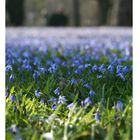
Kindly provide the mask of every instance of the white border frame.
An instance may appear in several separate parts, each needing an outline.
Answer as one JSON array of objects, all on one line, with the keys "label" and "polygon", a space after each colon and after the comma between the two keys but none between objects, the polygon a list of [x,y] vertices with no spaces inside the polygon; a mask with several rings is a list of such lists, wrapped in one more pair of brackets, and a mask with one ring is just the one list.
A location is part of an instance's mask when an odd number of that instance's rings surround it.
[{"label": "white border frame", "polygon": [[0,10],[1,8],[0,15],[0,138],[1,140],[5,140],[5,2],[6,4],[5,0],[1,0],[0,3]]},{"label": "white border frame", "polygon": [[140,11],[140,1],[138,0],[134,0],[133,3],[133,140],[140,140],[140,132],[139,134],[140,128],[140,50],[139,52],[140,48],[140,13],[139,15]]},{"label": "white border frame", "polygon": [[[138,0],[133,0],[133,21],[133,140],[139,140],[140,134],[139,136],[140,126],[140,89],[139,91],[140,83],[140,50],[139,52],[140,46],[140,41],[139,43],[140,37],[140,1]],[[0,10],[1,8],[0,17],[0,139],[3,140],[5,139],[5,2],[6,4],[5,0],[1,0],[0,3]]]}]

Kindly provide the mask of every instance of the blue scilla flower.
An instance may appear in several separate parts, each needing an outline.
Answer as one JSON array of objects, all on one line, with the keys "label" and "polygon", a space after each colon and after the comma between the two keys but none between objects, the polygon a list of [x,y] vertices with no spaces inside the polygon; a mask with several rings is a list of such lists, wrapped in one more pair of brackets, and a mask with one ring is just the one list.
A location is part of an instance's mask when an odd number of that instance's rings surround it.
[{"label": "blue scilla flower", "polygon": [[91,64],[85,64],[84,67],[87,68],[91,66]]},{"label": "blue scilla flower", "polygon": [[63,96],[60,95],[58,100],[58,104],[66,104],[67,99],[65,98],[67,97]]},{"label": "blue scilla flower", "polygon": [[74,72],[75,74],[82,75],[83,73],[81,69],[76,69]]},{"label": "blue scilla flower", "polygon": [[40,97],[42,93],[41,93],[39,89],[38,88],[35,92],[35,95],[38,99]]},{"label": "blue scilla flower", "polygon": [[103,64],[99,67],[98,71],[104,73],[106,70],[105,65]]},{"label": "blue scilla flower", "polygon": [[14,65],[15,64],[15,60],[12,58],[8,59],[7,58],[7,63],[11,65]]},{"label": "blue scilla flower", "polygon": [[117,76],[119,77],[124,81],[125,81],[125,77],[122,73],[118,73]]},{"label": "blue scilla flower", "polygon": [[49,100],[47,101],[50,102],[56,103],[57,102],[57,98],[53,97]]},{"label": "blue scilla flower", "polygon": [[6,69],[6,72],[12,71],[12,66],[11,65],[7,65],[5,69]]},{"label": "blue scilla flower", "polygon": [[74,107],[74,103],[73,102],[68,105],[67,104],[67,108],[70,110]]},{"label": "blue scilla flower", "polygon": [[130,67],[126,66],[122,68],[122,72],[123,74],[127,74],[129,72],[129,68]]},{"label": "blue scilla flower", "polygon": [[12,102],[15,102],[16,101],[16,97],[13,93],[10,98]]},{"label": "blue scilla flower", "polygon": [[111,73],[114,73],[114,66],[111,64],[110,64],[107,69],[109,69],[107,70]]},{"label": "blue scilla flower", "polygon": [[54,92],[56,95],[60,95],[60,88],[59,87],[55,89]]},{"label": "blue scilla flower", "polygon": [[98,111],[95,113],[95,119],[98,124],[100,121],[100,115]]},{"label": "blue scilla flower", "polygon": [[83,71],[84,69],[85,71],[85,66],[83,65],[79,65],[78,68],[79,69]]},{"label": "blue scilla flower", "polygon": [[46,118],[46,122],[49,123],[54,119],[55,119],[55,114],[53,114],[49,116],[47,120]]},{"label": "blue scilla flower", "polygon": [[33,77],[35,81],[36,80],[40,77],[40,72],[36,71],[33,73]]},{"label": "blue scilla flower", "polygon": [[38,68],[39,72],[40,72],[44,74],[48,71],[44,68],[42,67],[40,67]]},{"label": "blue scilla flower", "polygon": [[82,103],[81,101],[82,106],[91,105],[93,105],[93,103],[90,97],[87,97]]},{"label": "blue scilla flower", "polygon": [[70,82],[71,84],[72,85],[77,85],[78,84],[77,80],[73,78],[73,80],[72,78]]},{"label": "blue scilla flower", "polygon": [[118,110],[123,110],[123,105],[122,101],[117,101],[116,108]]},{"label": "blue scilla flower", "polygon": [[28,71],[31,71],[32,69],[31,65],[29,64],[26,64],[22,65],[22,68]]},{"label": "blue scilla flower", "polygon": [[69,49],[68,49],[64,50],[63,56],[64,55],[66,57],[67,57],[71,54]]},{"label": "blue scilla flower", "polygon": [[26,51],[26,52],[23,53],[23,55],[25,58],[29,58],[30,54],[30,53]]},{"label": "blue scilla flower", "polygon": [[14,73],[13,75],[12,73],[9,78],[9,81],[12,82],[14,81],[15,77]]},{"label": "blue scilla flower", "polygon": [[10,131],[14,134],[15,134],[19,133],[19,129],[16,124],[12,124],[10,128]]},{"label": "blue scilla flower", "polygon": [[36,66],[39,66],[40,65],[40,61],[36,58],[34,59],[34,63],[32,63]]},{"label": "blue scilla flower", "polygon": [[87,97],[84,101],[85,106],[86,104],[93,105],[93,103],[90,97]]},{"label": "blue scilla flower", "polygon": [[103,77],[104,76],[100,74],[96,76],[98,80],[99,79],[102,79]]},{"label": "blue scilla flower", "polygon": [[5,93],[6,98],[8,98],[10,93],[10,91],[8,87],[6,90],[6,95]]},{"label": "blue scilla flower", "polygon": [[43,97],[40,101],[41,104],[45,104],[46,103],[46,99],[44,98]]},{"label": "blue scilla flower", "polygon": [[15,105],[13,108],[14,113],[15,112],[17,111],[17,107]]},{"label": "blue scilla flower", "polygon": [[81,101],[81,106],[85,106],[84,101]]},{"label": "blue scilla flower", "polygon": [[54,63],[50,60],[47,60],[46,63],[48,65],[52,65]]},{"label": "blue scilla flower", "polygon": [[62,61],[62,66],[66,67],[67,65],[68,64],[64,61],[63,63]]},{"label": "blue scilla flower", "polygon": [[58,66],[54,63],[53,65],[52,63],[48,70],[50,73],[56,73]]},{"label": "blue scilla flower", "polygon": [[85,85],[87,82],[85,79],[80,79],[81,82]]},{"label": "blue scilla flower", "polygon": [[116,69],[117,69],[116,73],[117,71],[117,74],[122,72],[123,66],[121,65],[117,65]]},{"label": "blue scilla flower", "polygon": [[88,83],[84,84],[84,87],[88,88],[86,89],[91,89],[91,85]]},{"label": "blue scilla flower", "polygon": [[76,67],[77,65],[74,63],[71,64],[72,67]]},{"label": "blue scilla flower", "polygon": [[94,97],[96,93],[95,92],[94,90],[90,90],[89,92],[89,96],[92,97]]},{"label": "blue scilla flower", "polygon": [[25,69],[23,67],[19,66],[18,69],[19,72],[21,72]]},{"label": "blue scilla flower", "polygon": [[22,61],[24,66],[25,66],[29,64],[29,59],[26,59],[26,58]]},{"label": "blue scilla flower", "polygon": [[91,68],[90,72],[92,72],[92,73],[98,70],[98,68],[96,64]]},{"label": "blue scilla flower", "polygon": [[80,65],[80,61],[78,60],[74,60],[74,64],[76,64],[74,66],[78,65],[76,66]]},{"label": "blue scilla flower", "polygon": [[73,74],[72,73],[69,69],[67,73],[69,74],[67,75],[69,75]]},{"label": "blue scilla flower", "polygon": [[56,110],[57,107],[56,104],[52,104],[51,108],[52,108],[53,111]]},{"label": "blue scilla flower", "polygon": [[62,62],[60,58],[56,57],[54,61],[55,61],[56,64],[62,64]]}]

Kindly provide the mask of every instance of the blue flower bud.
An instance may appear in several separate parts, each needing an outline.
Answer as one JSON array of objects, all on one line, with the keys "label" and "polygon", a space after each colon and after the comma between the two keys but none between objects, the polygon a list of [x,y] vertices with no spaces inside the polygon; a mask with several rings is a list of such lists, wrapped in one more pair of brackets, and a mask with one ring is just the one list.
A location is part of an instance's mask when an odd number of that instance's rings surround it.
[{"label": "blue flower bud", "polygon": [[74,107],[74,103],[73,102],[68,105],[67,104],[67,108],[70,110]]},{"label": "blue flower bud", "polygon": [[12,82],[14,81],[15,77],[14,73],[13,75],[12,73],[9,78],[9,81]]},{"label": "blue flower bud", "polygon": [[101,75],[97,75],[97,79],[100,79],[104,77],[100,74]]},{"label": "blue flower bud", "polygon": [[18,127],[14,124],[10,127],[11,132],[14,134],[20,133],[19,132],[19,131]]},{"label": "blue flower bud", "polygon": [[46,101],[43,97],[40,101],[41,104],[45,104],[46,102]]},{"label": "blue flower bud", "polygon": [[40,73],[37,71],[35,71],[33,75],[34,80],[36,80],[40,77]]},{"label": "blue flower bud", "polygon": [[90,98],[91,97],[95,96],[95,94],[96,94],[94,90],[90,90],[89,93]]},{"label": "blue flower bud", "polygon": [[77,80],[73,79],[71,81],[71,85],[76,85],[78,83]]},{"label": "blue flower bud", "polygon": [[60,95],[60,88],[59,87],[55,89],[54,92],[56,95]]},{"label": "blue flower bud", "polygon": [[112,73],[114,72],[114,67],[111,63],[108,67],[109,72]]},{"label": "blue flower bud", "polygon": [[42,93],[41,93],[39,89],[38,88],[35,92],[35,95],[38,99],[40,97]]},{"label": "blue flower bud", "polygon": [[52,104],[52,106],[51,106],[53,111],[56,110],[57,107],[56,104]]},{"label": "blue flower bud", "polygon": [[16,96],[15,95],[11,95],[10,99],[11,99],[12,102],[15,102],[16,100]]},{"label": "blue flower bud", "polygon": [[117,76],[120,77],[124,82],[125,80],[125,78],[123,74],[122,73],[118,73]]},{"label": "blue flower bud", "polygon": [[100,115],[98,111],[95,113],[95,118],[96,122],[98,122],[99,124],[100,120]]},{"label": "blue flower bud", "polygon": [[91,68],[90,72],[91,70],[92,73],[98,70],[98,68],[96,64]]},{"label": "blue flower bud", "polygon": [[89,105],[93,105],[93,103],[90,97],[87,97],[82,103],[81,101],[81,105],[84,106]]},{"label": "blue flower bud", "polygon": [[6,72],[12,71],[12,66],[11,65],[7,65],[6,68]]},{"label": "blue flower bud", "polygon": [[123,110],[123,103],[121,101],[117,101],[116,108],[118,110]]},{"label": "blue flower bud", "polygon": [[106,72],[106,69],[104,64],[103,64],[100,66],[98,71],[103,73]]},{"label": "blue flower bud", "polygon": [[49,100],[47,101],[50,102],[56,103],[57,101],[57,99],[53,97]]},{"label": "blue flower bud", "polygon": [[59,96],[58,103],[59,104],[66,104],[66,102],[67,100],[65,96]]},{"label": "blue flower bud", "polygon": [[7,88],[6,92],[6,96],[5,94],[6,98],[8,98],[8,97],[10,93],[10,92],[9,88]]},{"label": "blue flower bud", "polygon": [[83,86],[86,87],[87,89],[91,89],[91,85],[88,83],[87,83]]}]

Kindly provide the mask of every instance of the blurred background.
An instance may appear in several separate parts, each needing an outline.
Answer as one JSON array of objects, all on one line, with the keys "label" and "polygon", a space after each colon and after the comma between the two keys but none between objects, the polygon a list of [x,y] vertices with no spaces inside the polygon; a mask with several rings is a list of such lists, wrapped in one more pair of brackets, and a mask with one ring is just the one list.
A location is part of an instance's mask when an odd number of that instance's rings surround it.
[{"label": "blurred background", "polygon": [[132,0],[6,0],[6,26],[132,26]]}]

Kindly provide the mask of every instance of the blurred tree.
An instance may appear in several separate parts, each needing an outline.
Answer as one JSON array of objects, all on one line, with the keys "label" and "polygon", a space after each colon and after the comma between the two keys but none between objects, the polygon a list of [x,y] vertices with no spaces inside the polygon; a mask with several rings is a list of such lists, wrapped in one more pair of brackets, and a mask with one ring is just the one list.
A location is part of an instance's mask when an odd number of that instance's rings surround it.
[{"label": "blurred tree", "polygon": [[19,26],[23,25],[24,17],[24,0],[6,0],[6,11],[9,17],[9,21],[11,25],[15,26]]},{"label": "blurred tree", "polygon": [[112,5],[111,4],[111,0],[98,0],[99,6],[99,24],[102,25],[106,25],[107,23],[109,9],[110,9]]},{"label": "blurred tree", "polygon": [[80,16],[79,7],[80,3],[79,5],[79,0],[73,0],[74,14],[74,18],[75,26],[80,26]]},{"label": "blurred tree", "polygon": [[132,0],[121,0],[120,3],[120,9],[118,15],[118,25],[123,26],[132,26]]}]

